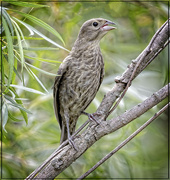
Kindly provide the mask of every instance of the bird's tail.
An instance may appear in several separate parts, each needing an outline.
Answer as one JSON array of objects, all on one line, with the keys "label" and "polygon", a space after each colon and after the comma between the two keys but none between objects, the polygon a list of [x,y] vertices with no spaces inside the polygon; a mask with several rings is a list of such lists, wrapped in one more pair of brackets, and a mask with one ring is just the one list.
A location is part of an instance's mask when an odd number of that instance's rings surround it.
[{"label": "bird's tail", "polygon": [[61,133],[60,144],[62,144],[66,139],[67,141],[68,136],[67,133],[67,129],[65,125],[63,125],[62,128]]}]

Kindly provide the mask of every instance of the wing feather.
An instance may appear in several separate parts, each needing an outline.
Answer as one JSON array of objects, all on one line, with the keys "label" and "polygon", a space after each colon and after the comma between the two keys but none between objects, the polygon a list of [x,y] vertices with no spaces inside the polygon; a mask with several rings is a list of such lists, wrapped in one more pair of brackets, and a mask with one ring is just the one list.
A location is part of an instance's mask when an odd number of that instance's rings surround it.
[{"label": "wing feather", "polygon": [[62,120],[60,114],[60,107],[59,96],[58,98],[60,84],[63,77],[65,73],[67,68],[67,65],[66,58],[60,66],[58,70],[57,77],[56,75],[55,80],[53,88],[53,98],[54,102],[53,102],[55,114],[57,120],[60,126],[60,129],[62,129]]}]

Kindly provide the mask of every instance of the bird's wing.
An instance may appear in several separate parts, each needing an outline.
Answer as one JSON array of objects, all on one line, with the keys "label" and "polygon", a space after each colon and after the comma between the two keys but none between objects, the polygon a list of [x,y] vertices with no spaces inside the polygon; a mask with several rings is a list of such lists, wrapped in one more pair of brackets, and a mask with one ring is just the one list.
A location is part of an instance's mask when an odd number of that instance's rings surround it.
[{"label": "bird's wing", "polygon": [[[101,68],[100,79],[98,87],[96,93],[97,93],[103,80],[104,76],[104,68]],[[87,108],[92,101],[93,100],[92,98],[90,102],[89,100],[89,103],[86,105],[85,110]]]},{"label": "bird's wing", "polygon": [[104,68],[105,67],[101,68],[100,80],[100,84],[97,91],[98,91],[101,84],[103,80],[105,72],[104,73]]},{"label": "bird's wing", "polygon": [[63,76],[66,71],[67,67],[67,61],[63,61],[63,62],[60,66],[58,70],[57,77],[56,75],[55,80],[53,88],[53,95],[54,103],[53,101],[54,107],[55,115],[58,122],[60,126],[60,129],[62,129],[62,122],[61,117],[59,113],[59,105],[58,94],[60,83],[61,80]]}]

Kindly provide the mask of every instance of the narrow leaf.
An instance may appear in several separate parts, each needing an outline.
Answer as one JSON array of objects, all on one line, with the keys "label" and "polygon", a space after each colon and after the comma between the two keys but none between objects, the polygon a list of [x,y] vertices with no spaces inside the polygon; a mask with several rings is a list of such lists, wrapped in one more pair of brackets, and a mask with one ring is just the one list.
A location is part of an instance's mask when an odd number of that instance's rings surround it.
[{"label": "narrow leaf", "polygon": [[4,103],[2,107],[2,124],[3,130],[7,133],[6,129],[5,128],[6,125],[8,120],[8,112],[7,105]]},{"label": "narrow leaf", "polygon": [[[25,38],[21,29],[17,23],[12,19],[11,19],[15,24],[22,38],[22,40],[25,44],[26,47],[27,45],[27,44],[25,40]],[[14,39],[14,36],[13,37]],[[17,37],[17,39],[18,39],[18,38]]]},{"label": "narrow leaf", "polygon": [[19,104],[18,104],[10,97],[6,95],[3,96],[7,99],[7,100],[11,102],[12,103],[8,103],[8,104],[18,108],[30,114],[33,114],[28,110],[24,108],[24,107]]},{"label": "narrow leaf", "polygon": [[26,27],[30,33],[30,36],[33,36],[34,34],[34,33],[30,27],[28,26],[27,25],[27,24],[20,20],[14,17],[12,18],[14,19]]},{"label": "narrow leaf", "polygon": [[23,68],[25,60],[24,57],[22,45],[20,35],[16,27],[17,25],[15,21],[13,21],[13,25],[18,39],[18,43],[20,56],[21,62],[21,73],[23,73]]},{"label": "narrow leaf", "polygon": [[9,87],[10,84],[12,79],[13,71],[14,61],[13,46],[12,38],[8,27],[6,22],[4,18],[2,16],[3,27],[4,27],[7,40],[8,53],[8,57],[9,69],[8,82],[7,86]]},{"label": "narrow leaf", "polygon": [[30,70],[32,69],[29,69],[37,81],[44,90],[48,93],[50,93],[48,91],[43,84],[39,79],[33,72],[33,71]]},{"label": "narrow leaf", "polygon": [[6,12],[5,8],[2,7],[2,11],[1,9],[2,15],[6,21],[9,27],[13,37],[14,33],[14,32],[12,24],[11,19],[7,12]]},{"label": "narrow leaf", "polygon": [[18,104],[16,103],[8,103],[8,105],[10,105],[20,109],[30,114],[32,113],[26,109]]},{"label": "narrow leaf", "polygon": [[[32,75],[25,64],[24,65],[24,66],[27,71],[30,75],[30,76],[34,77]],[[17,57],[15,54],[15,58],[21,63],[20,59],[18,58]],[[22,79],[24,85],[24,78],[22,73]],[[17,52],[16,51],[16,53],[17,53]]]},{"label": "narrow leaf", "polygon": [[28,19],[37,25],[45,29],[53,34],[62,41],[63,44],[65,45],[65,44],[62,38],[58,32],[53,28],[43,21],[37,18],[36,17],[22,12],[14,10],[16,12],[19,14],[20,14]]},{"label": "narrow leaf", "polygon": [[56,46],[69,52],[70,51],[65,48],[61,46],[49,38],[44,35],[40,32],[34,28],[32,26],[33,29],[32,30],[37,34],[42,37],[47,41]]},{"label": "narrow leaf", "polygon": [[[16,74],[18,78],[22,81],[22,79],[16,68],[14,66],[14,70],[13,68],[15,74]],[[17,64],[17,61],[16,62]]]},{"label": "narrow leaf", "polygon": [[11,84],[10,87],[18,88],[29,92],[38,94],[45,95],[45,94],[37,90],[30,88],[22,86]]},{"label": "narrow leaf", "polygon": [[[10,87],[10,89],[15,95],[15,101],[22,106],[23,106],[22,100],[20,100],[18,95],[16,91],[13,87]],[[20,110],[20,111],[27,125],[28,121],[28,117],[26,112],[21,109]]]},{"label": "narrow leaf", "polygon": [[[14,72],[18,77],[22,82],[21,76],[20,78],[20,75],[15,67],[16,67],[17,64],[18,63],[14,61],[14,66],[13,70]],[[8,58],[6,54],[2,53],[2,57],[4,57],[1,59],[5,58],[8,63]],[[5,85],[5,78],[3,82],[4,82]],[[4,74],[2,71],[2,76]],[[14,79],[13,77],[12,81],[13,83],[13,79]],[[3,61],[2,60],[2,62],[3,62]],[[3,63],[2,64],[3,66]],[[14,76],[14,75],[13,74],[13,76]]]},{"label": "narrow leaf", "polygon": [[32,26],[27,24],[27,23],[21,21],[15,18],[15,20],[19,21],[19,22],[25,26],[30,32],[30,29],[33,33],[34,32],[47,41],[56,46],[67,51],[67,52],[71,52],[70,51],[58,44],[49,38],[44,35],[36,29],[32,27]]},{"label": "narrow leaf", "polygon": [[12,99],[15,99],[15,94],[9,87],[9,92],[11,93],[12,97]]},{"label": "narrow leaf", "polygon": [[14,74],[13,72],[12,82],[16,81],[15,80],[16,74],[16,71],[18,73],[16,69],[17,69],[17,61],[18,60],[14,59],[14,65],[13,70]]},{"label": "narrow leaf", "polygon": [[0,68],[1,66],[1,78],[2,84],[5,84],[5,76],[4,70],[4,66],[3,62],[4,64],[4,58],[5,58],[2,53],[2,59],[1,64]]},{"label": "narrow leaf", "polygon": [[[54,51],[59,50],[59,48],[55,48],[43,47],[23,47],[24,50],[33,51]],[[16,47],[15,45],[14,47]]]},{"label": "narrow leaf", "polygon": [[26,62],[24,63],[31,67],[45,74],[52,76],[56,76],[56,74],[50,73],[41,69],[38,68]]},{"label": "narrow leaf", "polygon": [[18,122],[22,121],[22,120],[15,118],[8,110],[8,114],[9,118],[13,120],[14,121]]},{"label": "narrow leaf", "polygon": [[54,63],[62,63],[60,61],[52,60],[41,58],[28,56],[26,54],[25,57],[29,59],[41,61],[45,62]]}]

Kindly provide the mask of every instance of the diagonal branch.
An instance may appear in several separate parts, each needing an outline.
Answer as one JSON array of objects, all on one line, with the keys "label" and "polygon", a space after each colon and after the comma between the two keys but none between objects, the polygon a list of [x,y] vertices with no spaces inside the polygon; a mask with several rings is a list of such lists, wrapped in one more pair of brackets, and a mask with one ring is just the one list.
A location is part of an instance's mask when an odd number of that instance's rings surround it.
[{"label": "diagonal branch", "polygon": [[170,103],[166,104],[159,112],[155,113],[155,115],[153,116],[145,123],[133,133],[120,144],[113,150],[109,153],[103,158],[98,162],[90,169],[76,180],[79,180],[84,179],[86,177],[97,168],[112,156],[124,146],[137,135],[144,129],[153,121],[159,116],[167,109],[170,104]]},{"label": "diagonal branch", "polygon": [[135,106],[121,115],[113,119],[107,121],[103,121],[98,125],[92,124],[80,135],[76,137],[75,137],[74,141],[75,145],[79,151],[77,151],[68,144],[67,146],[63,147],[62,151],[58,153],[56,157],[40,172],[39,173],[35,178],[54,178],[58,175],[78,158],[91,146],[98,140],[104,136],[110,133],[115,131],[124,126],[133,120],[140,116],[147,111],[160,102],[168,96],[168,85],[167,85],[161,89],[148,98],[143,102]]}]

